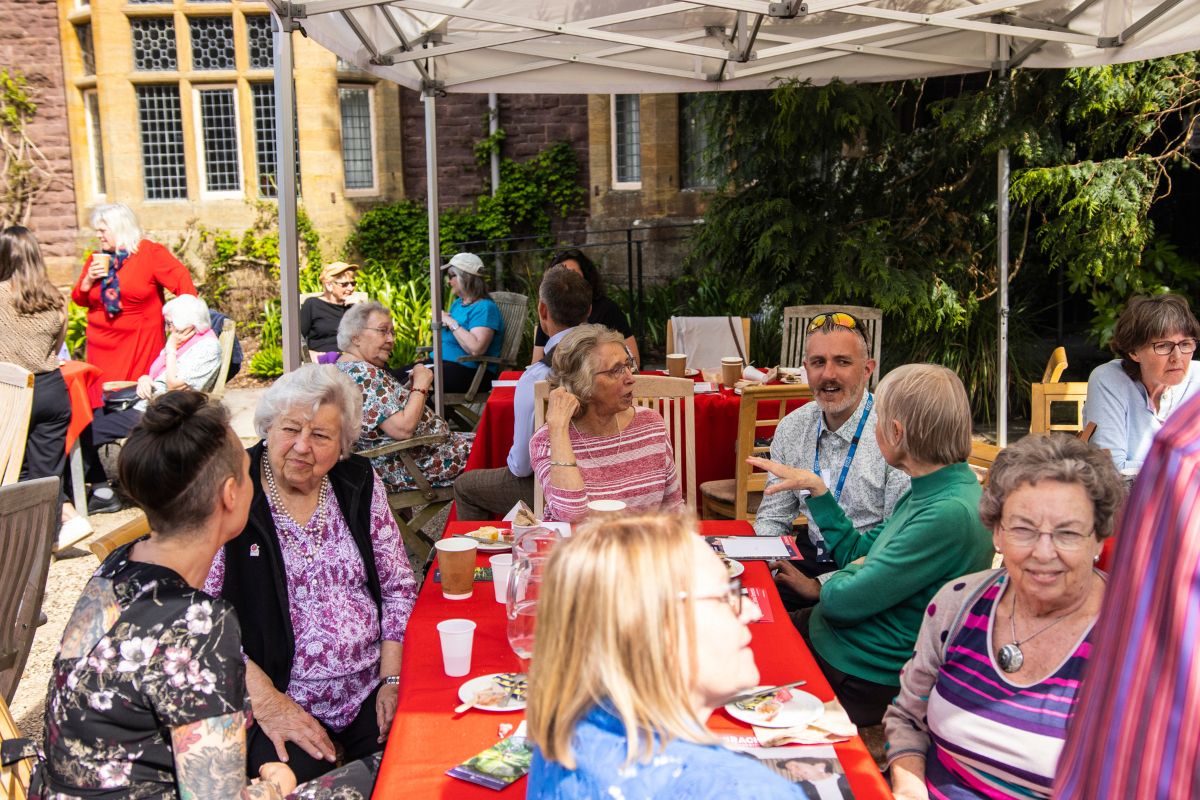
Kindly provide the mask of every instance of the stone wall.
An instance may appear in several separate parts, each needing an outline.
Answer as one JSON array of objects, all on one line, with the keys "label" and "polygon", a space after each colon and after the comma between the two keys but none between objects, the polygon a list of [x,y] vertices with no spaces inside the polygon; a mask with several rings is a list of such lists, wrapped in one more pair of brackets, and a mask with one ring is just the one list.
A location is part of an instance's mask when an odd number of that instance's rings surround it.
[{"label": "stone wall", "polygon": [[[526,160],[553,142],[564,139],[569,141],[576,152],[580,166],[579,183],[588,186],[587,95],[499,95],[499,123],[507,135],[502,147],[502,155],[517,160]],[[436,100],[440,208],[467,205],[480,195],[490,191],[490,172],[488,167],[479,168],[475,163],[474,150],[475,144],[488,135],[488,95],[451,94]],[[427,194],[425,136],[425,109],[419,93],[403,88],[400,101],[403,146],[404,182],[407,197],[423,202]],[[562,241],[574,241],[584,233],[587,215],[585,210],[568,219],[555,233]]]},{"label": "stone wall", "polygon": [[28,224],[37,236],[52,277],[56,283],[65,284],[74,278],[73,267],[76,260],[76,211],[67,120],[62,54],[60,46],[57,4],[54,0],[0,0],[0,47],[0,65],[22,72],[39,107],[27,130],[29,137],[49,160],[56,178],[50,187],[37,201]]}]

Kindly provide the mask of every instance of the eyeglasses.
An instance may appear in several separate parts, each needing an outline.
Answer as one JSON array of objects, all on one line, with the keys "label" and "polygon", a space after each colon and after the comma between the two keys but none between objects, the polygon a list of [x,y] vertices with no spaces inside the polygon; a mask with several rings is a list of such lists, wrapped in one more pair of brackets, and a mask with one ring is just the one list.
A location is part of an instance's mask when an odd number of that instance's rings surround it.
[{"label": "eyeglasses", "polygon": [[596,372],[596,376],[606,376],[613,379],[620,379],[626,371],[631,375],[636,375],[638,371],[637,363],[630,354],[627,359],[622,363],[610,369]]},{"label": "eyeglasses", "polygon": [[1197,339],[1193,338],[1185,338],[1178,341],[1171,341],[1167,340],[1155,342],[1151,345],[1152,349],[1155,354],[1165,356],[1170,355],[1175,348],[1178,348],[1180,353],[1184,355],[1193,353],[1197,347]]},{"label": "eyeglasses", "polygon": [[861,326],[857,319],[848,313],[840,312],[819,314],[810,321],[806,332],[811,333],[829,324],[861,332]]},{"label": "eyeglasses", "polygon": [[356,286],[356,280],[345,280],[343,281],[333,281],[332,284],[343,288],[347,288]]},{"label": "eyeglasses", "polygon": [[740,578],[733,578],[729,581],[726,591],[720,594],[710,595],[691,595],[687,592],[679,592],[679,599],[683,600],[690,596],[694,600],[716,600],[725,602],[736,616],[740,617],[743,610],[743,600],[749,593],[744,589]]},{"label": "eyeglasses", "polygon": [[1042,531],[1027,527],[1009,527],[1002,523],[1001,527],[1008,542],[1016,547],[1029,548],[1036,546],[1042,536],[1049,536],[1056,550],[1067,552],[1082,549],[1091,537],[1092,533],[1084,533],[1068,530]]},{"label": "eyeglasses", "polygon": [[388,327],[368,327],[365,329],[374,331],[382,335],[385,339],[389,338],[395,340],[395,333],[394,328]]}]

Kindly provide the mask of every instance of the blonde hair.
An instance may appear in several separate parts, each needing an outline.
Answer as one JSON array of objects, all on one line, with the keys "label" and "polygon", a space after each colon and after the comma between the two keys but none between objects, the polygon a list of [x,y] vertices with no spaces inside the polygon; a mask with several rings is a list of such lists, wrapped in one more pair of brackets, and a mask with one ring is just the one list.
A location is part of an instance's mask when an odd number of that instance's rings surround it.
[{"label": "blonde hair", "polygon": [[[570,745],[577,724],[595,706],[602,703],[624,724],[627,740],[627,766],[636,759],[646,762],[653,756],[656,738],[662,747],[673,737],[706,744],[714,741],[693,709],[685,674],[697,675],[696,637],[692,600],[687,594],[695,570],[692,541],[697,525],[692,516],[648,514],[589,522],[554,549],[546,569],[539,606],[527,712],[528,733],[546,758],[572,770],[577,766]],[[681,642],[688,642],[688,653],[680,653]]]},{"label": "blonde hair", "polygon": [[90,223],[95,228],[101,220],[105,222],[113,236],[117,249],[123,249],[130,253],[136,253],[143,235],[135,215],[129,207],[122,203],[100,204],[94,208],[90,217]]},{"label": "blonde hair", "polygon": [[598,324],[584,324],[576,327],[566,334],[553,350],[552,359],[552,371],[548,379],[551,388],[564,387],[580,401],[580,413],[585,412],[593,393],[596,370],[594,355],[600,346],[609,343],[624,346],[624,338],[620,333]]},{"label": "blonde hair", "polygon": [[918,460],[930,464],[946,465],[966,461],[971,451],[972,416],[969,401],[963,384],[954,371],[939,365],[924,363],[903,365],[889,372],[882,380],[877,391],[877,410],[880,426],[890,442],[890,423],[897,420],[902,427],[901,441],[893,443]]}]

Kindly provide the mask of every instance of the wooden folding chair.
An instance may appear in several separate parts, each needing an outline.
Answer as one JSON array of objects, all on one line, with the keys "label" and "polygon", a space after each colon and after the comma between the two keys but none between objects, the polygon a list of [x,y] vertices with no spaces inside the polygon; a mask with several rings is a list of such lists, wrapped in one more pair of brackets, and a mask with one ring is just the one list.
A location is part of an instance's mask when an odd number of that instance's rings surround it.
[{"label": "wooden folding chair", "polygon": [[[19,760],[10,766],[5,766],[0,762],[0,800],[26,800],[35,758],[31,756]],[[0,741],[16,740],[22,738],[9,709],[8,703],[0,697]]]},{"label": "wooden folding chair", "polygon": [[31,372],[15,364],[0,361],[0,408],[5,409],[0,419],[0,486],[18,482],[23,461],[32,407],[34,378]]},{"label": "wooden folding chair", "polygon": [[0,486],[0,698],[11,701],[23,671],[37,628],[58,521],[60,480],[48,477]]},{"label": "wooden folding chair", "polygon": [[[696,509],[694,389],[695,383],[691,379],[656,376],[635,375],[633,391],[635,405],[654,409],[663,416],[671,440],[676,469],[684,488],[684,498],[689,508]],[[548,381],[540,381],[535,384],[535,431],[544,424],[550,389]],[[540,481],[534,480],[535,517],[541,518],[544,508],[544,495]]]},{"label": "wooden folding chair", "polygon": [[[743,388],[740,404],[735,457],[735,478],[710,481],[701,484],[701,517],[705,519],[740,519],[753,521],[768,480],[768,473],[757,470],[745,461],[751,455],[769,457],[770,444],[758,444],[760,430],[774,430],[789,412],[789,401],[812,399],[811,389],[805,385],[748,385]],[[764,403],[775,403],[776,412],[760,419],[760,406]],[[806,522],[802,516],[798,522]]]},{"label": "wooden folding chair", "polygon": [[223,397],[234,352],[234,346],[236,342],[236,321],[227,318],[224,322],[219,338],[221,354],[221,361],[213,387],[208,393],[211,398],[219,400]]},{"label": "wooden folding chair", "polygon": [[[1059,347],[1054,350],[1049,359],[1041,382],[1031,383],[1031,410],[1030,433],[1039,433],[1057,431],[1079,433],[1085,429],[1083,414],[1087,396],[1087,382],[1061,382],[1061,376],[1068,365],[1065,348]],[[1057,404],[1070,404],[1074,406],[1072,421],[1067,423],[1053,423],[1052,412]]]},{"label": "wooden folding chair", "polygon": [[126,522],[104,535],[93,539],[88,545],[92,553],[102,562],[111,552],[128,543],[134,541],[150,532],[150,526],[144,513],[140,509],[134,518]]},{"label": "wooden folding chair", "polygon": [[985,442],[973,441],[971,453],[966,461],[982,485],[986,485],[990,470],[997,456],[1002,448]]},{"label": "wooden folding chair", "polygon": [[[842,305],[804,305],[784,308],[784,314],[780,360],[780,366],[795,368],[803,366],[804,348],[808,327],[813,318],[825,313],[846,312],[863,322],[866,328],[865,337],[870,346],[869,357],[875,360],[877,364],[882,363],[882,312],[879,308]],[[880,369],[871,372],[870,387],[873,391],[879,383]]]}]

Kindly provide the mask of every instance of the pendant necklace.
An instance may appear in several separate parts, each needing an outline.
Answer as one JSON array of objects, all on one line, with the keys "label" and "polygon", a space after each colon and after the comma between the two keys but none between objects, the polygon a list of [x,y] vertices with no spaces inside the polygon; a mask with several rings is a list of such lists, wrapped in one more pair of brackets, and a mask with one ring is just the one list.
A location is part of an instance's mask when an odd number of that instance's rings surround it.
[{"label": "pendant necklace", "polygon": [[[590,446],[586,443],[585,439],[587,435],[578,428],[572,419],[570,425],[580,437],[580,444],[584,446],[585,453],[591,461],[592,455],[592,451]],[[618,439],[617,446],[617,455],[619,456],[623,448],[623,435],[620,424],[619,415],[614,415],[614,420],[616,428],[616,435]]]},{"label": "pendant necklace", "polygon": [[315,557],[315,551],[310,548],[308,540],[303,534],[307,534],[315,521],[316,526],[312,533],[318,536],[325,528],[327,516],[330,483],[327,475],[322,478],[318,496],[317,508],[306,524],[302,524],[293,517],[282,500],[269,460],[263,458],[263,473],[266,479],[268,493],[273,505],[296,527],[300,534],[293,537],[306,563],[311,564]]},{"label": "pendant necklace", "polygon": [[1023,667],[1024,657],[1020,645],[1028,642],[1060,622],[1073,613],[1075,608],[1058,617],[1031,635],[1022,640],[1017,639],[1015,627],[1016,599],[1015,589],[1013,589],[1013,596],[1010,623],[1012,642],[1001,647],[997,657],[998,664],[1005,673],[1013,673],[1018,671]]}]

